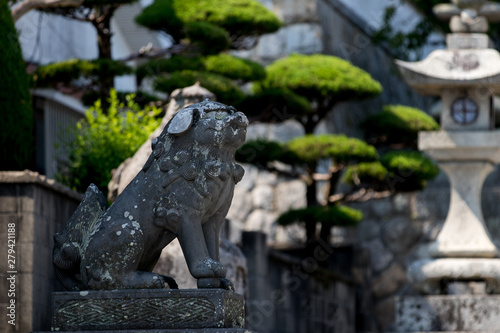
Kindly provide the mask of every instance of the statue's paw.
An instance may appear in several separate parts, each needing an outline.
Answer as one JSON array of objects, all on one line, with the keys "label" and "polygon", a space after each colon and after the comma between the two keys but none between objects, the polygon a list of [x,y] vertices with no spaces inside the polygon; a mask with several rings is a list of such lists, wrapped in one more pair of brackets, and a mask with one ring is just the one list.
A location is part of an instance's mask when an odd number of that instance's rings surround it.
[{"label": "statue's paw", "polygon": [[203,278],[224,278],[226,274],[226,270],[225,270],[224,266],[217,261],[210,258],[206,258],[194,268],[191,272],[193,276],[198,279]]},{"label": "statue's paw", "polygon": [[235,292],[235,289],[233,283],[228,279],[224,278],[220,278],[220,286],[219,288],[234,292]]},{"label": "statue's paw", "polygon": [[169,289],[179,289],[177,284],[175,280],[171,277],[163,275],[160,276],[162,276],[164,281],[169,287]]},{"label": "statue's paw", "polygon": [[200,289],[210,289],[219,288],[220,286],[220,279],[218,278],[200,278],[198,279],[197,280],[197,287]]}]

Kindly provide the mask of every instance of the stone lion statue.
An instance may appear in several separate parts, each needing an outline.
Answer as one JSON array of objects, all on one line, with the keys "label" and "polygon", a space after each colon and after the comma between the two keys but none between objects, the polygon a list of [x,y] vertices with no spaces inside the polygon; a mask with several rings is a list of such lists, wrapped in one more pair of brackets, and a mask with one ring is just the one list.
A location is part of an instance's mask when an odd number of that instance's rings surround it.
[{"label": "stone lion statue", "polygon": [[248,121],[244,114],[224,104],[207,100],[181,109],[168,123],[162,133],[152,143],[152,152],[143,168],[109,208],[103,195],[94,184],[88,188],[81,203],[61,233],[55,235],[53,259],[56,274],[67,290],[95,290],[178,287],[172,278],[152,272],[163,248],[174,239],[178,238],[191,275],[197,279],[199,288],[232,288],[231,282],[225,279],[225,269],[219,262],[219,230],[229,209],[233,195],[234,185],[242,179],[245,170],[234,161],[234,151],[244,143]]}]

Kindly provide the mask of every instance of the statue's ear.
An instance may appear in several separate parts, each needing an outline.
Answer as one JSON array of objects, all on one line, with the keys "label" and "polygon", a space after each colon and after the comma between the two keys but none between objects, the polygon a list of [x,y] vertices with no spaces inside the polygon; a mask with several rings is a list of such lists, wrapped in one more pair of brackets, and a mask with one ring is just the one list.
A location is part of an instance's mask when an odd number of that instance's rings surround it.
[{"label": "statue's ear", "polygon": [[179,111],[172,119],[169,124],[167,132],[174,135],[180,135],[184,133],[189,130],[193,123],[194,115],[198,110],[190,108],[186,108]]}]

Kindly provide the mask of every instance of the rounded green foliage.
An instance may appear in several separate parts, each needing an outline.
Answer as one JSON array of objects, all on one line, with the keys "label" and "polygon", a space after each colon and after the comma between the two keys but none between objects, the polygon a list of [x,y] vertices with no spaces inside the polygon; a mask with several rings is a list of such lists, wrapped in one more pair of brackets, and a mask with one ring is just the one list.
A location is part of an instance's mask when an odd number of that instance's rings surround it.
[{"label": "rounded green foliage", "polygon": [[106,114],[102,109],[99,101],[85,113],[86,118],[76,124],[74,140],[69,143],[70,151],[68,164],[55,178],[77,191],[84,192],[90,183],[94,183],[102,190],[107,192],[107,185],[111,178],[111,170],[118,167],[126,158],[131,157],[140,146],[146,141],[148,137],[158,126],[161,120],[156,118],[162,110],[149,106],[142,111],[137,104],[133,102],[134,95],[128,95],[126,105],[118,101],[116,90],[111,90],[110,95],[110,106]]},{"label": "rounded green foliage", "polygon": [[354,138],[350,138],[343,135],[337,135],[326,134],[322,135],[308,135],[296,138],[290,141],[286,146],[303,161],[314,167],[319,159],[329,158],[338,164],[347,164],[351,162],[372,161],[377,159],[378,155],[375,148],[361,140]]},{"label": "rounded green foliage", "polygon": [[439,130],[439,126],[433,118],[424,112],[416,108],[399,105],[390,105],[384,107],[382,112],[369,117],[362,123],[362,127],[370,137],[381,143],[391,144],[398,143],[416,145],[419,131],[432,131]]},{"label": "rounded green foliage", "polygon": [[133,72],[131,68],[122,62],[108,59],[84,60],[80,59],[72,59],[46,65],[38,68],[33,75],[32,81],[35,86],[41,86],[54,85],[58,83],[63,83],[67,84],[76,79],[83,77],[93,79],[99,81],[100,79],[128,74]]},{"label": "rounded green foliage", "polygon": [[206,57],[203,61],[208,72],[219,74],[232,79],[246,81],[255,81],[264,79],[266,74],[263,66],[256,62],[249,60],[240,58],[227,54],[220,54]]},{"label": "rounded green foliage", "polygon": [[205,22],[190,22],[185,25],[186,34],[192,44],[196,46],[201,54],[216,54],[224,50],[229,48],[231,44],[231,40],[226,30],[215,25]]},{"label": "rounded green foliage", "polygon": [[29,82],[16,32],[10,11],[6,1],[1,1],[0,6],[0,58],[0,102],[0,170],[22,170],[32,168],[33,164],[33,113],[31,105],[31,98],[29,92]]},{"label": "rounded green foliage", "polygon": [[173,0],[174,9],[179,18],[185,23],[189,22],[204,21],[226,29],[231,36],[248,36],[274,32],[281,28],[281,23],[273,13],[256,0],[227,0],[223,1],[215,0]]},{"label": "rounded green foliage", "polygon": [[414,191],[423,189],[426,185],[426,181],[435,178],[439,173],[439,168],[428,158],[423,153],[416,151],[392,151],[382,156],[380,160],[384,167],[389,171],[387,179],[389,187],[393,190],[402,191]]},{"label": "rounded green foliage", "polygon": [[245,163],[250,163],[259,166],[266,167],[270,162],[279,161],[284,163],[293,165],[300,161],[294,153],[288,150],[284,144],[278,142],[270,141],[263,139],[256,140],[249,140],[235,152],[235,158],[238,162]]},{"label": "rounded green foliage", "polygon": [[[32,82],[37,86],[45,86],[60,82],[67,84],[73,80],[79,78],[82,74],[82,60],[78,59],[71,59],[63,61],[46,65],[40,67],[34,72]],[[87,62],[84,62],[85,65]]]},{"label": "rounded green foliage", "polygon": [[277,223],[283,226],[290,225],[296,223],[320,223],[324,225],[332,227],[335,226],[341,226],[345,227],[350,226],[355,226],[362,220],[363,216],[362,212],[358,210],[346,206],[337,205],[333,206],[313,206],[300,209],[296,209],[290,210],[284,213],[277,219]]},{"label": "rounded green foliage", "polygon": [[[129,95],[134,95],[133,101],[139,105],[140,107],[144,107],[150,104],[163,101],[162,99],[143,91],[139,91],[133,92],[117,92],[118,100],[123,103],[126,103]],[[90,106],[94,105],[96,101],[100,99],[100,92],[93,90],[87,92],[83,94],[81,100],[83,105]]]},{"label": "rounded green foliage", "polygon": [[373,184],[377,184],[385,181],[387,174],[387,169],[378,161],[373,162],[365,162],[354,165],[348,167],[345,172],[342,180],[347,183],[353,185]]},{"label": "rounded green foliage", "polygon": [[184,24],[182,20],[178,16],[174,8],[174,0],[155,0],[152,4],[144,8],[142,12],[135,18],[136,23],[152,30],[157,30],[165,32],[172,36],[175,40],[179,40],[182,35]]},{"label": "rounded green foliage", "polygon": [[154,88],[159,91],[163,91],[169,93],[176,89],[190,86],[198,82],[204,87],[216,95],[218,101],[226,104],[233,105],[237,103],[244,98],[244,93],[233,81],[220,75],[211,73],[186,70],[182,71],[174,72],[167,76],[157,77],[154,83]]},{"label": "rounded green foliage", "polygon": [[120,76],[133,73],[132,68],[127,65],[123,62],[105,58],[103,59],[97,59],[90,61],[80,61],[83,63],[87,63],[90,65],[83,65],[83,68],[88,70],[88,72],[84,70],[82,74],[86,77],[93,77],[102,78]]},{"label": "rounded green foliage", "polygon": [[205,66],[201,58],[197,56],[184,56],[174,55],[170,58],[166,58],[152,59],[145,63],[138,66],[136,70],[136,75],[139,82],[143,80],[145,77],[149,77],[158,75],[164,73],[171,73],[176,71],[185,70],[201,71],[205,70]]},{"label": "rounded green foliage", "polygon": [[272,88],[264,90],[252,95],[247,96],[239,104],[235,105],[237,109],[245,113],[249,119],[268,123],[271,122],[281,122],[302,115],[312,112],[311,104],[307,99],[294,93],[287,89]]},{"label": "rounded green foliage", "polygon": [[305,55],[293,54],[288,57],[276,61],[266,68],[267,78],[261,82],[257,88],[260,90],[272,87],[286,88],[309,99],[319,99],[332,98],[337,102],[346,100],[366,98],[376,96],[382,92],[382,87],[377,81],[373,80],[368,73],[344,60],[333,56],[321,55]]}]

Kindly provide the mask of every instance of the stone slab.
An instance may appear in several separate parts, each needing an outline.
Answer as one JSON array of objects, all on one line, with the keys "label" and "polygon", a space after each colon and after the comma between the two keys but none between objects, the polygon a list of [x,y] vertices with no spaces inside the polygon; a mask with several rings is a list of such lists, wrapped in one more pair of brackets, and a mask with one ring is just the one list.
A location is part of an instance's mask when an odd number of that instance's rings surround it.
[{"label": "stone slab", "polygon": [[243,296],[235,293],[220,289],[201,290],[197,289],[177,290],[140,290],[87,291],[77,292],[53,292],[52,311],[52,331],[99,331],[134,330],[145,331],[149,329],[160,330],[173,330],[211,328],[225,329],[240,328],[244,327],[245,310]]},{"label": "stone slab", "polygon": [[441,292],[441,281],[445,280],[452,281],[482,281],[486,282],[486,288],[488,293],[495,294],[500,292],[500,259],[466,258],[441,258],[437,259],[426,259],[414,262],[408,269],[408,275],[414,288],[425,294],[437,294]]},{"label": "stone slab", "polygon": [[488,87],[492,93],[496,94],[500,92],[500,53],[493,49],[466,49],[464,50],[438,50],[434,51],[424,60],[417,62],[407,62],[396,60],[396,65],[410,87],[416,90],[421,94],[439,96],[443,89],[459,89],[475,87]]},{"label": "stone slab", "polygon": [[396,300],[396,317],[395,332],[403,332],[461,331],[474,332],[488,331],[489,332],[500,331],[500,296],[470,295],[455,295],[451,296],[432,296],[398,297]]},{"label": "stone slab", "polygon": [[485,49],[491,47],[491,43],[489,38],[487,34],[463,33],[455,33],[453,34],[448,34],[446,38],[447,44],[447,49]]},{"label": "stone slab", "polygon": [[500,163],[500,131],[436,131],[430,132],[420,132],[418,144],[420,150],[424,151],[438,161],[488,161],[495,164]]}]

